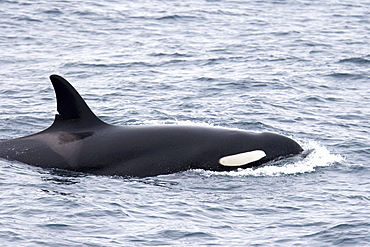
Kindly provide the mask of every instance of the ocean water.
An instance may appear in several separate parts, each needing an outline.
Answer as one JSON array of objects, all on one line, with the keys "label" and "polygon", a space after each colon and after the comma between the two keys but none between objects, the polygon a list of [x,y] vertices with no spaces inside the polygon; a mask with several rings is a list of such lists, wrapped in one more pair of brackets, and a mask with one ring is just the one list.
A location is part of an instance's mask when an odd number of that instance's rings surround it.
[{"label": "ocean water", "polygon": [[224,172],[213,172],[197,170],[140,179],[89,175],[43,169],[0,159],[0,246],[370,246],[370,150],[369,146],[370,114],[370,2],[365,0],[348,1],[328,0],[268,0],[264,1],[200,0],[76,1],[64,0],[54,1],[0,0],[0,141],[39,132],[51,125],[56,111],[55,95],[47,76],[55,73],[66,77],[78,90],[95,113],[108,123],[122,125],[161,124],[178,124],[218,126],[254,131],[270,131],[288,136],[298,141],[310,154],[304,159],[289,159],[258,168]]}]

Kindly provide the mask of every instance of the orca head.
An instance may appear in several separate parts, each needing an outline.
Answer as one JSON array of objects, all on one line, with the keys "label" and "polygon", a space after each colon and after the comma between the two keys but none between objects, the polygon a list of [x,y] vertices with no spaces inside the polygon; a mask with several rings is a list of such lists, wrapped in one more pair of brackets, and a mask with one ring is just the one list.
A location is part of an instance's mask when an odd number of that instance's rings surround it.
[{"label": "orca head", "polygon": [[295,141],[287,137],[280,135],[272,133],[259,133],[261,134],[256,134],[256,136],[252,142],[254,148],[248,147],[249,150],[247,151],[235,153],[231,155],[225,156],[219,159],[219,163],[223,166],[230,167],[248,167],[257,166],[270,161],[289,156],[299,154],[303,151],[303,148]]},{"label": "orca head", "polygon": [[262,133],[262,135],[264,135],[265,142],[264,143],[264,150],[266,154],[266,160],[270,161],[273,160],[283,157],[291,156],[293,155],[300,154],[303,150],[303,148],[295,141],[294,140],[282,135],[271,133]]}]

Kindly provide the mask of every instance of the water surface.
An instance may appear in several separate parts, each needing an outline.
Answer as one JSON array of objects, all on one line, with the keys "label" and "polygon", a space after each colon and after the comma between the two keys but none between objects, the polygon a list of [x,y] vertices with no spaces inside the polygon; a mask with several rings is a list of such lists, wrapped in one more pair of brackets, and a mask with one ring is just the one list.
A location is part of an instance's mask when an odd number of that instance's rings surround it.
[{"label": "water surface", "polygon": [[143,179],[95,176],[42,169],[4,160],[0,160],[0,241],[3,246],[153,246],[158,245],[231,246],[366,246],[370,242],[369,125],[370,113],[369,106],[370,52],[369,48],[370,4],[365,0],[351,1],[225,1],[148,1],[48,1],[0,0],[0,98],[0,141],[41,131],[52,123],[56,109],[55,96],[47,76],[54,73],[65,76],[82,95],[94,112],[106,122],[122,125],[155,124],[195,124],[235,128],[252,131],[269,131],[289,136],[313,152],[305,159],[292,159],[259,168],[225,172],[191,171]]}]

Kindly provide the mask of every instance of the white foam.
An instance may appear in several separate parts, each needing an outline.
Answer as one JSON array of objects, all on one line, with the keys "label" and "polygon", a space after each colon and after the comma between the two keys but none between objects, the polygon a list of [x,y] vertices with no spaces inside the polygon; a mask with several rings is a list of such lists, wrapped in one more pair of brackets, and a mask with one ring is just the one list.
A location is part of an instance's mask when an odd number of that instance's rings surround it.
[{"label": "white foam", "polygon": [[322,167],[329,166],[337,162],[341,162],[345,159],[341,155],[335,154],[330,153],[327,148],[313,141],[309,141],[301,144],[304,150],[312,150],[305,158],[299,157],[294,157],[275,162],[265,166],[255,168],[239,169],[233,171],[217,172],[201,170],[195,170],[205,176],[221,175],[230,176],[275,176],[290,175],[314,172],[317,167]]},{"label": "white foam", "polygon": [[144,125],[144,126],[148,125],[152,126],[159,125],[176,125],[191,126],[210,127],[220,127],[211,123],[203,122],[196,122],[188,120],[183,120],[185,121],[179,120],[146,120],[142,121],[128,124],[125,125]]}]

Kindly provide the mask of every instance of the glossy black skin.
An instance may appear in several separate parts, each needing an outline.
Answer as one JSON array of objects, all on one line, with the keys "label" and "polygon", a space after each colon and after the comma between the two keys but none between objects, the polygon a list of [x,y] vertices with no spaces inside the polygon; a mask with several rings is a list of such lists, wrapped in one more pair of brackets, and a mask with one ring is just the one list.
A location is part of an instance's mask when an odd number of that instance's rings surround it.
[{"label": "glossy black skin", "polygon": [[[303,149],[293,140],[283,136],[271,133],[254,133],[238,130],[222,128],[172,125],[138,126],[115,126],[102,122],[91,111],[78,93],[66,80],[59,76],[53,74],[51,78],[57,97],[58,114],[52,126],[45,130],[36,134],[6,141],[0,142],[0,157],[44,168],[56,168],[93,174],[144,177],[178,172],[190,169],[202,169],[216,171],[226,171],[238,168],[243,168],[257,166],[277,158],[301,153]],[[226,156],[254,150],[263,150],[267,155],[260,160],[240,167],[227,167],[220,164],[219,159]]]}]

